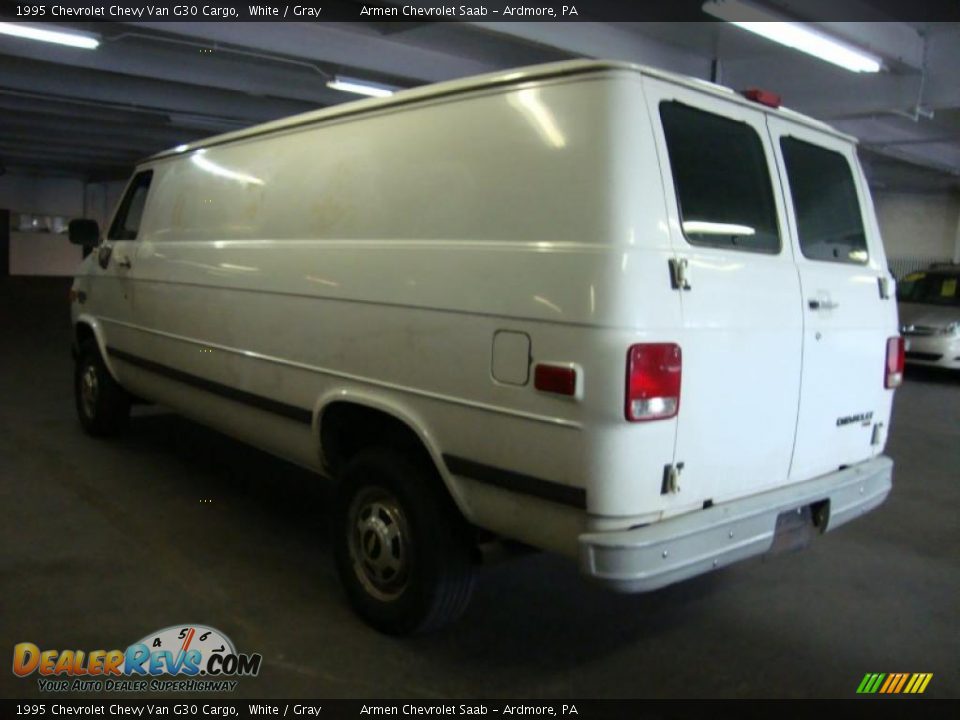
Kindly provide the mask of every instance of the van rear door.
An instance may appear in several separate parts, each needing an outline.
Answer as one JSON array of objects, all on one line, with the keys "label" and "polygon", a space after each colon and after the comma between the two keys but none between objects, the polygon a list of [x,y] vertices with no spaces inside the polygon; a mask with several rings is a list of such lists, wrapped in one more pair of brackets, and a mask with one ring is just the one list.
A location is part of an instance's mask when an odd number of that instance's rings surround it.
[{"label": "van rear door", "polygon": [[790,478],[799,481],[878,455],[889,420],[892,392],[885,389],[886,351],[888,337],[896,335],[896,307],[892,298],[882,297],[881,278],[887,278],[886,263],[867,188],[852,142],[781,118],[767,118],[787,200],[789,226],[802,290],[803,354],[800,408]]},{"label": "van rear door", "polygon": [[682,383],[675,456],[680,492],[664,499],[667,509],[736,498],[787,482],[799,400],[801,339],[800,289],[783,218],[783,197],[776,187],[777,168],[762,112],[738,102],[645,76],[644,86],[655,134],[675,262],[685,263],[689,289],[680,289],[683,323],[679,341],[682,349]]}]

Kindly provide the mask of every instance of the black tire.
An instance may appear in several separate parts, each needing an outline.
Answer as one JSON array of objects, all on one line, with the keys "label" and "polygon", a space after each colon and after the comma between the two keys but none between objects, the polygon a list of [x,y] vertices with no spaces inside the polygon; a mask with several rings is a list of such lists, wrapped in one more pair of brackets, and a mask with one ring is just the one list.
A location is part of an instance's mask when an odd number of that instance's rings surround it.
[{"label": "black tire", "polygon": [[85,432],[93,436],[102,437],[113,435],[123,429],[129,419],[130,407],[130,396],[113,378],[105,366],[95,341],[89,339],[81,343],[75,365],[74,379],[75,405],[80,422]]},{"label": "black tire", "polygon": [[401,635],[437,630],[460,617],[469,602],[474,580],[473,548],[468,526],[430,469],[424,468],[400,452],[386,448],[371,448],[358,453],[343,468],[335,502],[333,528],[333,548],[338,572],[352,607],[368,624],[386,634]]}]

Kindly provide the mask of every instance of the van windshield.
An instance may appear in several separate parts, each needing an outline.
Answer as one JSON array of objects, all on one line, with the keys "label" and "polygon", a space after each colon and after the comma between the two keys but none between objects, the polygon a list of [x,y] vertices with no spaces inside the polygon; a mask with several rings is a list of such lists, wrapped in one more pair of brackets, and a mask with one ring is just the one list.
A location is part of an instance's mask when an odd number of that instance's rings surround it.
[{"label": "van windshield", "polygon": [[898,299],[903,302],[943,306],[960,307],[960,273],[913,273],[903,278],[898,285]]}]

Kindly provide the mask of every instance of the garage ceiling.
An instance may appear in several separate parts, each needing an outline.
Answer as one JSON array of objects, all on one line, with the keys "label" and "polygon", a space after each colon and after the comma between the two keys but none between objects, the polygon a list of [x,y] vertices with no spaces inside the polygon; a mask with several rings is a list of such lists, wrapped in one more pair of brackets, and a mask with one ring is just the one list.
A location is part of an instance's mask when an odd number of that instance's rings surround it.
[{"label": "garage ceiling", "polygon": [[[824,120],[860,138],[870,180],[877,188],[931,192],[960,188],[960,85],[955,78],[960,62],[960,23],[910,21],[902,8],[909,4],[912,17],[924,17],[925,2],[833,0],[831,9],[850,4],[852,13],[886,22],[820,23],[825,29],[883,57],[889,69],[873,76],[852,73],[755,37],[725,23],[709,21],[698,0],[683,0],[671,10],[693,22],[609,23],[74,23],[58,25],[99,34],[101,47],[90,52],[0,35],[0,165],[10,172],[83,177],[91,181],[125,178],[136,160],[165,148],[218,133],[359,97],[325,87],[330,75],[341,74],[407,87],[511,67],[579,57],[597,57],[638,62],[704,78],[714,78],[736,89],[758,86],[779,92],[788,106]],[[767,0],[766,5],[790,10],[791,0]]]}]

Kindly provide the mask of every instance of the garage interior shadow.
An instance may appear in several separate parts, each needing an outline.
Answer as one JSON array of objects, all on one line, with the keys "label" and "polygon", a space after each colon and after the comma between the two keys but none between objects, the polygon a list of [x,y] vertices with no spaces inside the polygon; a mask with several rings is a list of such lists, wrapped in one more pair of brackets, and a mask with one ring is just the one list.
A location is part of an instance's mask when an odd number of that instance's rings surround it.
[{"label": "garage interior shadow", "polygon": [[[381,636],[353,617],[335,577],[328,536],[331,487],[317,476],[156,407],[137,407],[127,433],[112,441],[84,437],[73,415],[66,280],[0,278],[0,318],[4,331],[0,376],[0,649],[27,640],[47,649],[123,648],[154,630],[182,623],[204,623],[226,632],[240,651],[264,654],[261,675],[242,680],[233,697],[603,698],[628,697],[851,697],[865,672],[884,671],[934,672],[926,695],[944,697],[960,695],[955,663],[960,647],[956,598],[960,596],[956,513],[960,462],[960,382],[951,374],[911,371],[897,399],[889,452],[897,463],[894,494],[881,509],[799,553],[752,561],[647,595],[617,595],[581,580],[573,562],[540,553],[482,568],[472,604],[460,623],[438,634],[402,639]],[[36,679],[0,673],[0,694],[5,697],[39,696]]]}]

